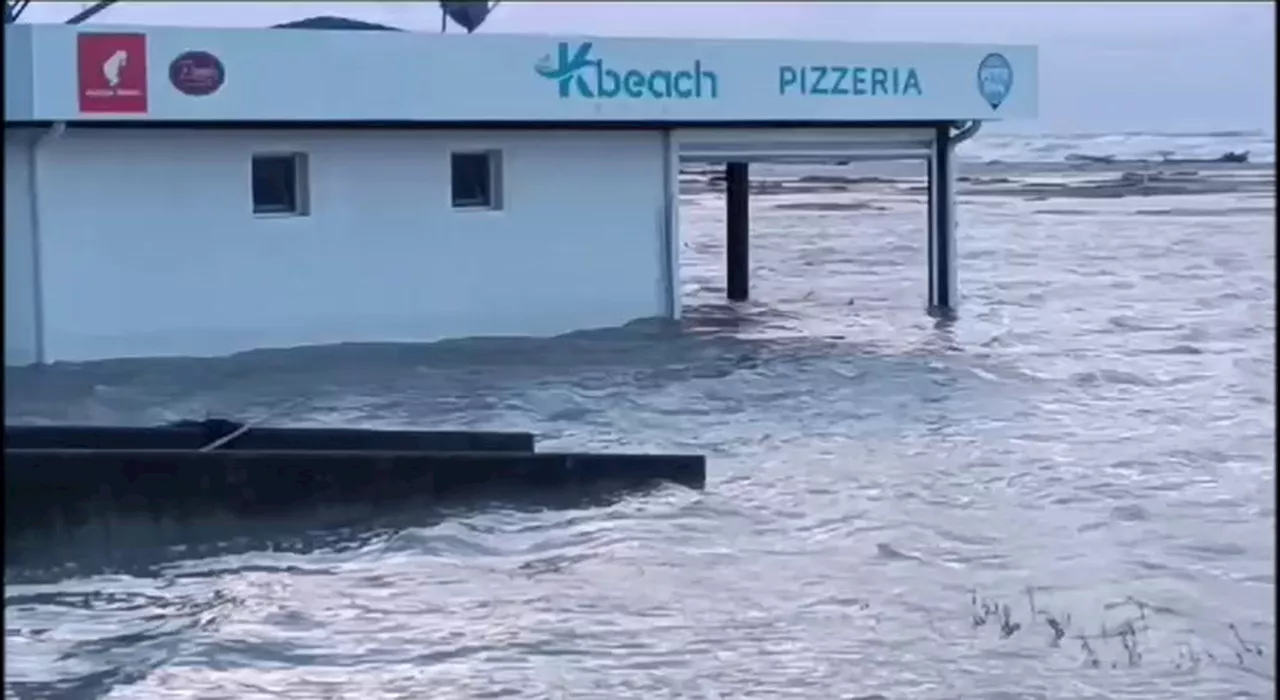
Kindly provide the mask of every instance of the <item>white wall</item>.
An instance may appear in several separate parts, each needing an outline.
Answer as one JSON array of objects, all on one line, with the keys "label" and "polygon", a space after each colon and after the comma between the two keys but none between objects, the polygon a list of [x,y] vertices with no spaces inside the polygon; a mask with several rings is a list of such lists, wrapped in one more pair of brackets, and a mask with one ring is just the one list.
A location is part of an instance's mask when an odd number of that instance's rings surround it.
[{"label": "white wall", "polygon": [[6,129],[4,156],[4,291],[4,320],[5,324],[4,355],[6,366],[27,365],[37,361],[38,340],[36,270],[34,263],[35,243],[31,199],[31,146],[37,135],[27,130]]},{"label": "white wall", "polygon": [[33,48],[33,31],[30,24],[6,24],[3,29],[3,37],[4,115],[6,120],[13,121],[29,120],[33,118],[34,99]]},{"label": "white wall", "polygon": [[[40,171],[46,346],[51,361],[167,355],[220,355],[248,349],[345,342],[420,341],[483,335],[546,335],[618,324],[666,312],[661,216],[664,199],[662,135],[658,132],[420,132],[73,130],[43,149]],[[251,212],[250,157],[261,151],[300,151],[310,154],[310,217],[257,219]],[[450,205],[449,152],[459,147],[503,150],[503,211],[457,212]]]}]

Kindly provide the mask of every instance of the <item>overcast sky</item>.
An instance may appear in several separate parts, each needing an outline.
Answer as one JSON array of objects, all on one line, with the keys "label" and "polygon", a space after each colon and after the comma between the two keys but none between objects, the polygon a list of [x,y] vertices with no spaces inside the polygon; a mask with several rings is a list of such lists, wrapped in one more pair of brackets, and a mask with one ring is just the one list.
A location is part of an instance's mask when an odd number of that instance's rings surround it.
[{"label": "overcast sky", "polygon": [[[1261,130],[1273,132],[1275,93],[1275,8],[1272,2],[1014,3],[929,3],[675,2],[512,2],[503,4],[480,31],[642,36],[719,37],[1032,43],[1040,46],[1041,117],[1038,123],[1018,125],[1023,130],[1058,132]],[[440,15],[435,2],[281,3],[205,2],[123,2],[95,17],[93,23],[259,26],[321,14],[338,15],[437,32]],[[23,21],[62,21],[83,4],[34,2]]]}]

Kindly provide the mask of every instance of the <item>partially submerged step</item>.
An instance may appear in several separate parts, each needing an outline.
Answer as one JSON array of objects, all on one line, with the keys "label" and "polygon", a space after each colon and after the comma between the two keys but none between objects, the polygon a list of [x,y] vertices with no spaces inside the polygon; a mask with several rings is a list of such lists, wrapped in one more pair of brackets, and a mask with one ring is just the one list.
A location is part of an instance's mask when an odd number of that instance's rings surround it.
[{"label": "partially submerged step", "polygon": [[45,535],[56,537],[84,528],[105,527],[123,517],[144,522],[184,521],[207,516],[238,517],[281,516],[334,506],[359,505],[379,507],[412,501],[436,504],[467,498],[518,500],[523,496],[556,491],[638,489],[666,482],[702,489],[706,478],[704,455],[537,454],[530,452],[459,452],[260,450],[5,449],[5,544]]},{"label": "partially submerged step", "polygon": [[[535,436],[527,432],[386,430],[335,428],[277,428],[256,426],[218,446],[219,450],[305,450],[484,452],[530,452],[534,450]],[[132,427],[73,425],[41,426],[5,426],[5,449],[163,450],[197,450],[239,431],[243,424],[227,420],[185,421],[162,427]]]}]

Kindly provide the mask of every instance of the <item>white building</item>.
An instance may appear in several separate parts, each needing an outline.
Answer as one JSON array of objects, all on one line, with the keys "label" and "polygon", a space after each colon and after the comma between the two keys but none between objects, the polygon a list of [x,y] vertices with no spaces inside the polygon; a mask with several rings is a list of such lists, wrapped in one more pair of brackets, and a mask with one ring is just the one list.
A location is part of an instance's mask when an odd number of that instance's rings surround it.
[{"label": "white building", "polygon": [[[478,335],[548,335],[679,313],[677,171],[681,157],[739,162],[800,156],[847,159],[919,157],[933,163],[931,305],[954,307],[951,136],[960,126],[982,120],[1036,116],[1038,56],[1034,47],[769,41],[679,40],[298,30],[14,25],[5,28],[5,365],[141,356],[220,355],[249,349],[344,342],[415,341]],[[745,269],[745,219],[731,237]],[[745,186],[727,198],[745,213]]]}]

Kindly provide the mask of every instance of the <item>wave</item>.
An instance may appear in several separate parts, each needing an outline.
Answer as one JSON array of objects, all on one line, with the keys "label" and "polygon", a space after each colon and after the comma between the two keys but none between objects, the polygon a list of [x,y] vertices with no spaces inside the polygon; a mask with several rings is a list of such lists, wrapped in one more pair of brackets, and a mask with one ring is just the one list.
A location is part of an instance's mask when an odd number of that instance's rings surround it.
[{"label": "wave", "polygon": [[1223,163],[1249,163],[1250,151],[1227,151],[1215,157],[1178,157],[1176,153],[1170,152],[1161,152],[1158,160],[1143,158],[1123,158],[1118,154],[1106,154],[1098,155],[1083,153],[1069,153],[1064,156],[1063,160],[1067,162],[1078,162],[1094,164],[1135,163],[1192,164]]},{"label": "wave", "polygon": [[1169,134],[1151,133],[1122,133],[1087,135],[1058,135],[1028,136],[981,132],[978,136],[961,147],[959,154],[962,161],[1014,163],[1021,162],[1061,163],[1065,160],[1077,163],[1091,160],[1096,163],[1119,162],[1143,163],[1148,162],[1193,164],[1223,162],[1240,162],[1229,158],[1247,154],[1248,164],[1275,163],[1275,138],[1261,131],[1219,131],[1214,132]]}]

